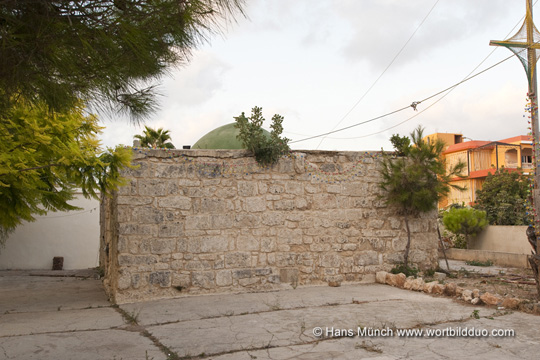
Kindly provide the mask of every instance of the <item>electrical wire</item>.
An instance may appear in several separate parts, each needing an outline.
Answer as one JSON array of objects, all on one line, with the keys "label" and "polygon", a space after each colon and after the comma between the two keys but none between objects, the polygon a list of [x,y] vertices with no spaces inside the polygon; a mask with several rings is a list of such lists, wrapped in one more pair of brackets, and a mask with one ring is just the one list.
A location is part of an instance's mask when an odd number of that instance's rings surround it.
[{"label": "electrical wire", "polygon": [[[424,23],[432,12],[440,0],[436,0],[436,1],[427,14],[408,39],[391,61],[377,78],[360,98],[349,110],[339,121],[331,130],[334,130],[342,123],[373,88],[387,71],[391,67],[395,61],[412,39],[414,36]],[[319,143],[316,148],[317,150],[325,139],[324,137]]]},{"label": "electrical wire", "polygon": [[[469,80],[497,66],[513,57],[514,54],[472,76],[470,75],[479,68],[498,48],[494,48],[463,80],[451,86],[420,101],[414,102],[413,109],[419,104],[446,92],[442,97],[426,108],[405,120],[400,122],[397,124],[383,130],[373,133],[356,137],[342,138],[331,138],[329,139],[345,140],[349,140],[363,138],[381,133],[396,127],[418,116],[439,102],[452,92],[456,87]],[[410,105],[405,107],[377,117],[343,128],[314,136],[310,136],[303,139],[288,142],[293,143],[309,140],[341,131],[345,130],[374,121],[404,110],[412,106]],[[504,38],[509,37],[516,27],[520,25],[524,18],[523,16]],[[437,3],[436,3],[430,11],[424,20],[427,18]],[[338,124],[352,111],[352,108]],[[352,107],[354,108],[362,99],[362,98]],[[540,0],[536,0],[533,5],[534,6]],[[520,51],[527,50],[525,48]],[[322,140],[319,145],[322,143]]]}]

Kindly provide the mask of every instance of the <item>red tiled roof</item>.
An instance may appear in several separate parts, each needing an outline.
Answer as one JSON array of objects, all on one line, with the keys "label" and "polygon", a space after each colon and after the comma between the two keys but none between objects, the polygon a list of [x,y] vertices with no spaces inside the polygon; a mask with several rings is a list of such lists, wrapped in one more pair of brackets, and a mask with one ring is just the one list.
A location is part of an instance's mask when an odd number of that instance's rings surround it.
[{"label": "red tiled roof", "polygon": [[442,154],[446,154],[469,149],[477,148],[484,145],[491,143],[491,141],[486,141],[472,140],[474,141],[469,141],[451,145]]},{"label": "red tiled roof", "polygon": [[520,141],[532,141],[532,136],[528,135],[521,135],[517,136],[501,140],[499,141],[501,142],[508,143]]}]

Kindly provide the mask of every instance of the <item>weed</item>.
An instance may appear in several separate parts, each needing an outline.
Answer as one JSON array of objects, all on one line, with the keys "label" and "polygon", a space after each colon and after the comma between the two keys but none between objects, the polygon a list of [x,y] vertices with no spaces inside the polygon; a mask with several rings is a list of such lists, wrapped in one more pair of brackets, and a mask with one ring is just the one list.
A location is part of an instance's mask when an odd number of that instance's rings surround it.
[{"label": "weed", "polygon": [[424,276],[429,277],[433,277],[436,271],[435,269],[428,269],[424,271]]},{"label": "weed", "polygon": [[475,260],[470,260],[472,261],[466,261],[465,263],[468,265],[473,266],[488,267],[493,265],[493,262],[490,260],[488,260],[484,262]]},{"label": "weed", "polygon": [[269,307],[271,311],[275,311],[283,309],[282,308],[279,302],[279,299],[276,298],[274,302],[275,303],[269,303],[265,302],[264,304]]},{"label": "weed", "polygon": [[416,268],[408,266],[407,267],[403,264],[399,264],[395,266],[391,269],[391,273],[394,274],[404,273],[407,277],[409,276],[413,276],[416,278],[418,274],[419,270]]},{"label": "weed", "polygon": [[471,318],[476,319],[480,319],[479,310],[473,310],[473,311],[470,316]]},{"label": "weed", "polygon": [[129,312],[125,311],[124,313],[124,317],[127,322],[132,325],[137,325],[139,319],[138,319],[140,311],[134,312],[136,311]]},{"label": "weed", "polygon": [[302,319],[300,324],[301,326],[301,334],[303,334],[304,333],[306,328],[305,321],[306,320]]}]

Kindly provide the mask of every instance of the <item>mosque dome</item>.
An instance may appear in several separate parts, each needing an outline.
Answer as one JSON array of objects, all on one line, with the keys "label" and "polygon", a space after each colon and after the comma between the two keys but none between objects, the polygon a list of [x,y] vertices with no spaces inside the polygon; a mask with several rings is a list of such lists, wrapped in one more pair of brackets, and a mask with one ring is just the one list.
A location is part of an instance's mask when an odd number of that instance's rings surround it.
[{"label": "mosque dome", "polygon": [[[243,149],[241,142],[237,138],[238,133],[239,135],[239,130],[235,126],[236,123],[232,123],[219,127],[209,132],[198,140],[191,148],[194,149]],[[263,129],[263,133],[268,137],[270,137],[270,133]]]}]

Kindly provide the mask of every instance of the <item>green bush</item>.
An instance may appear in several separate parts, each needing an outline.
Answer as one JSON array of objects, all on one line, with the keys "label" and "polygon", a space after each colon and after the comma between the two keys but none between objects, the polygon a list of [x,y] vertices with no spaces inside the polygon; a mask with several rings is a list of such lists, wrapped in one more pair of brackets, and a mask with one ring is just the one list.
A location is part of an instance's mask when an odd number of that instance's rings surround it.
[{"label": "green bush", "polygon": [[443,216],[443,223],[445,228],[456,235],[464,235],[466,244],[468,244],[468,240],[470,236],[474,236],[481,232],[487,224],[486,213],[487,212],[470,208],[459,208],[451,207]]},{"label": "green bush", "polygon": [[402,273],[406,275],[408,278],[408,276],[412,276],[417,277],[419,271],[417,268],[413,267],[407,266],[404,264],[398,264],[392,268],[390,272],[393,274],[397,274]]},{"label": "green bush", "polygon": [[258,107],[253,107],[251,117],[246,117],[244,113],[234,119],[236,122],[235,127],[239,129],[239,133],[237,137],[241,142],[245,148],[253,153],[258,163],[263,166],[274,164],[285,154],[289,151],[288,141],[290,140],[286,138],[281,138],[283,117],[276,113],[272,118],[270,138],[264,135],[262,125],[265,120],[262,115],[262,108]]}]

